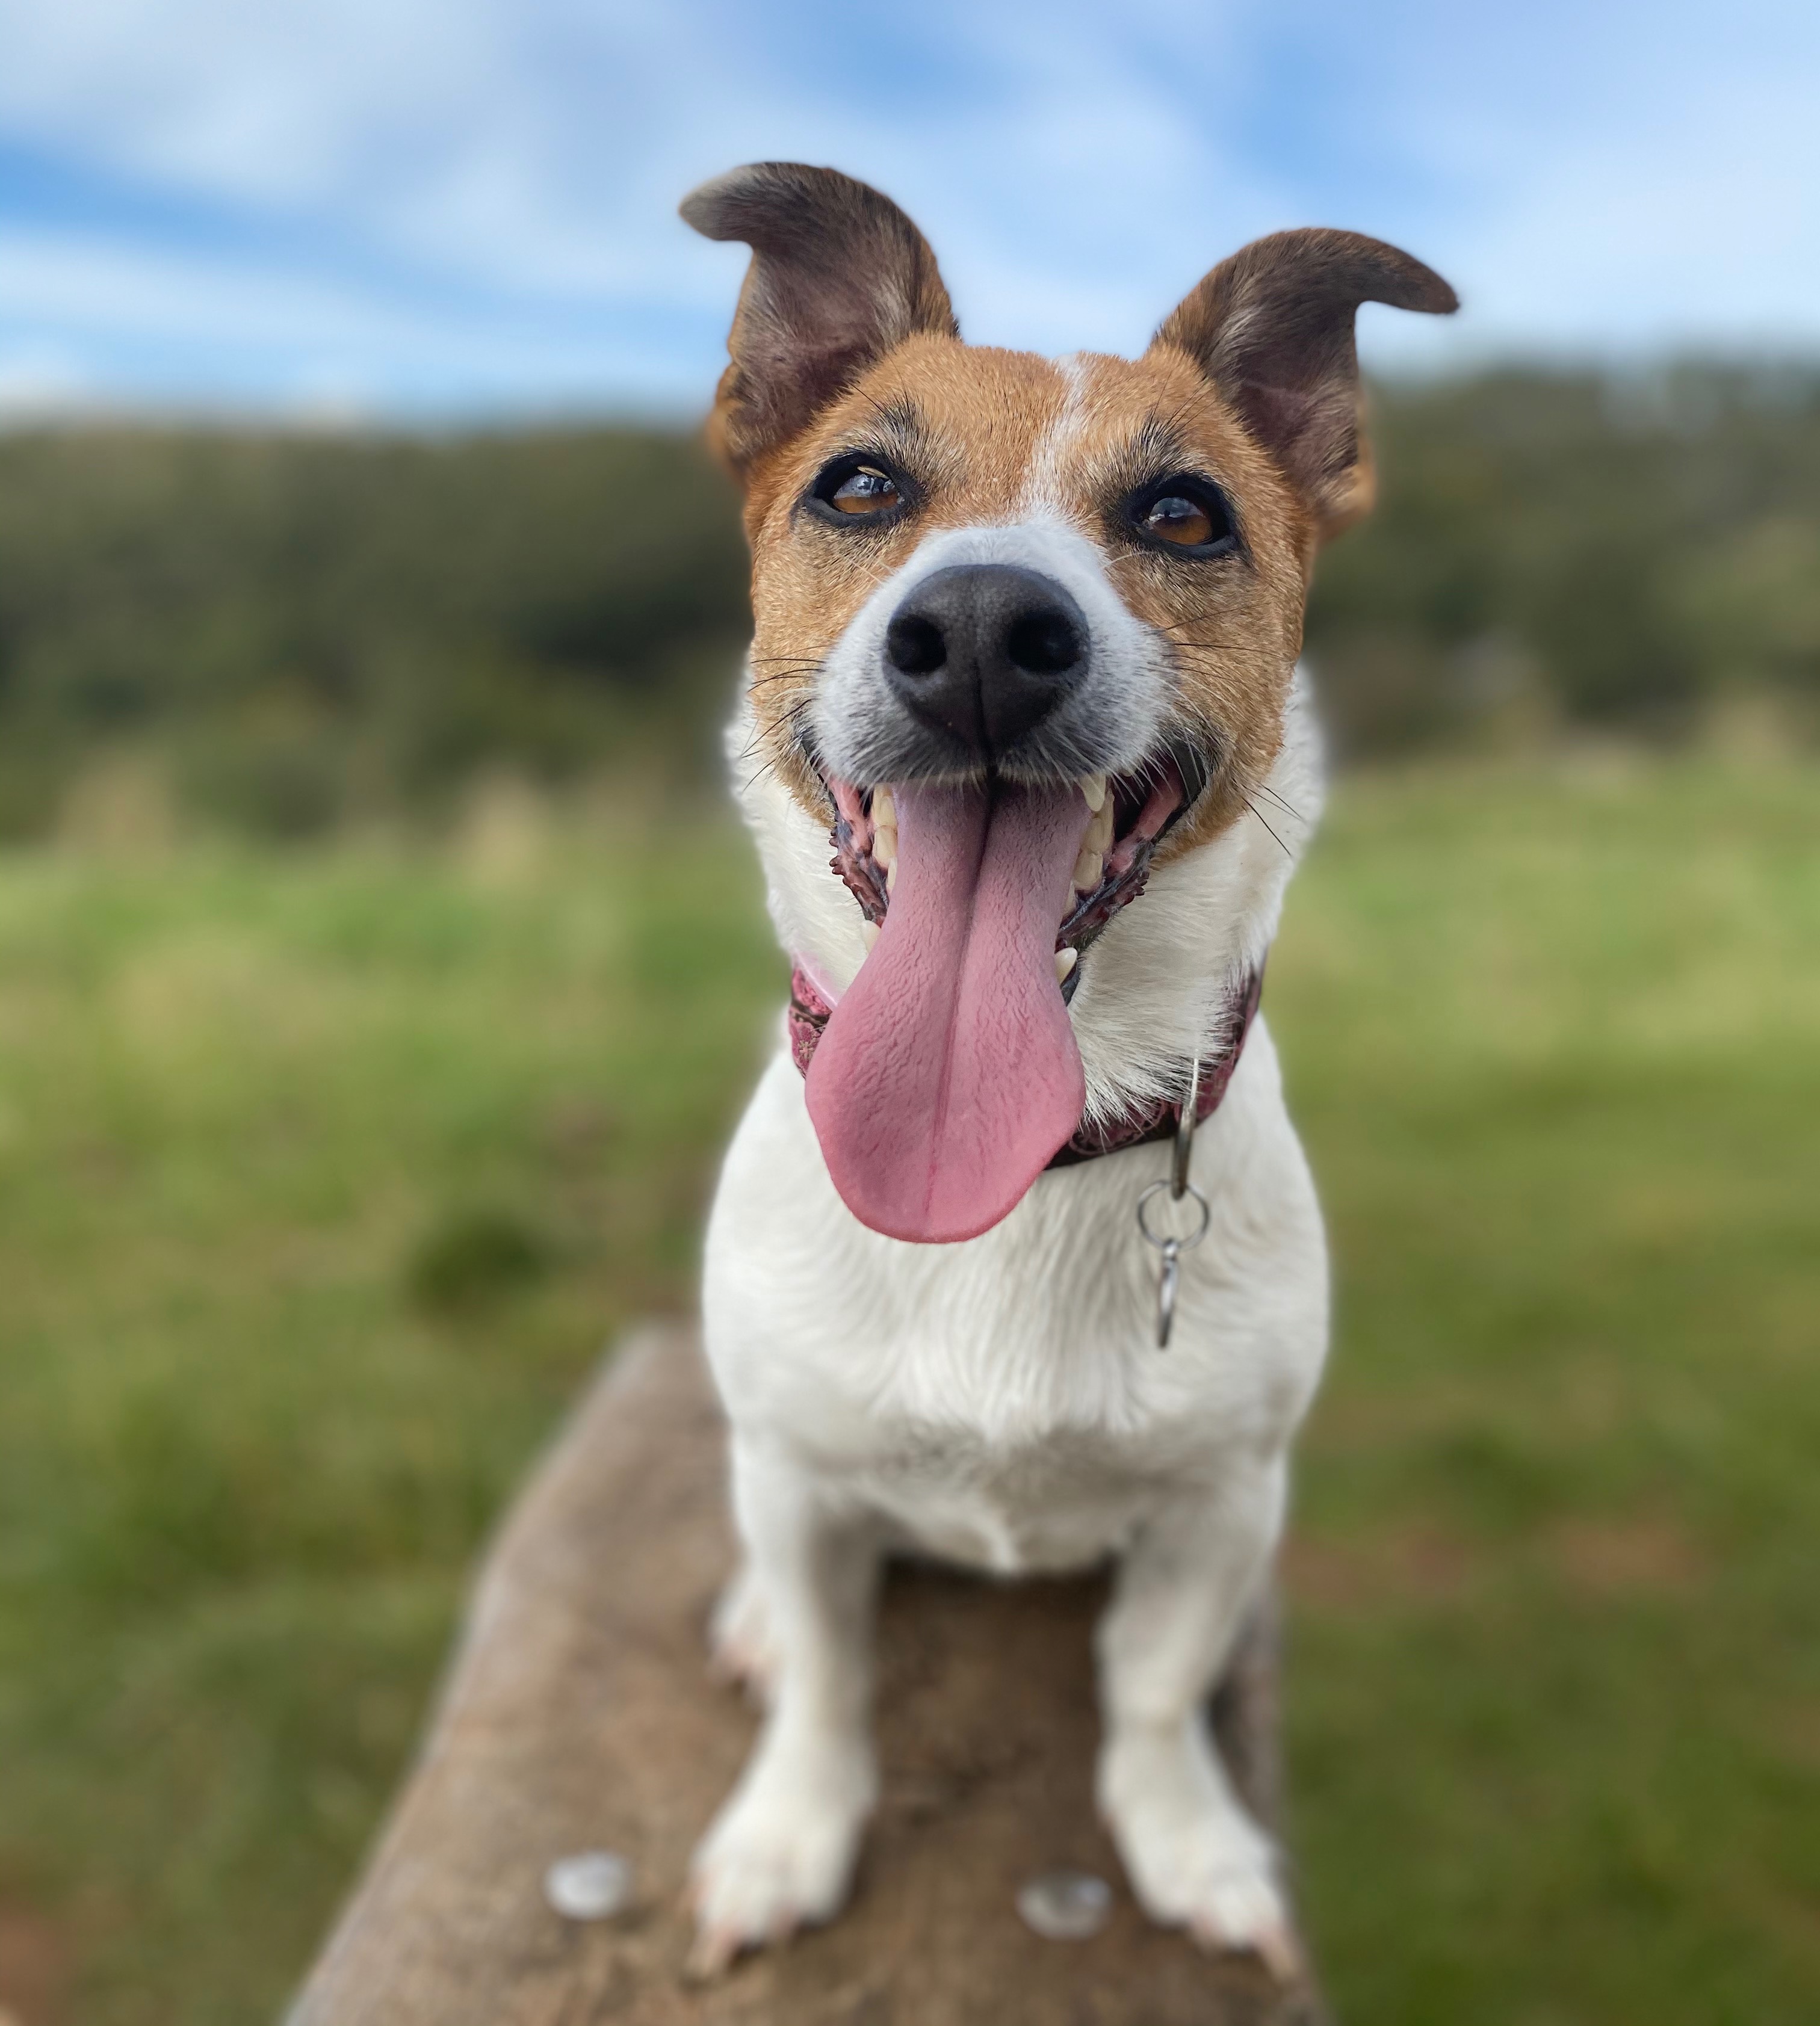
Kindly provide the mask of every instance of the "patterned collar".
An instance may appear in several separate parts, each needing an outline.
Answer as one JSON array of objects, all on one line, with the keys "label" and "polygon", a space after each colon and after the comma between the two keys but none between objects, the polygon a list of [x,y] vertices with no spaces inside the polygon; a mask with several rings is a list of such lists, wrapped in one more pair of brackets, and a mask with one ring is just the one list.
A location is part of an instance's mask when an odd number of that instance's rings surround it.
[{"label": "patterned collar", "polygon": [[[1084,1118],[1069,1140],[1050,1159],[1050,1169],[1067,1166],[1140,1144],[1173,1137],[1182,1110],[1179,1103],[1159,1100],[1130,1108],[1110,1121],[1095,1124]],[[1202,1063],[1196,1122],[1210,1117],[1223,1100],[1259,1007],[1263,974],[1262,961],[1229,996],[1217,1051]],[[805,1076],[833,1010],[798,963],[793,964],[787,1024],[793,1058],[799,1071]]]}]

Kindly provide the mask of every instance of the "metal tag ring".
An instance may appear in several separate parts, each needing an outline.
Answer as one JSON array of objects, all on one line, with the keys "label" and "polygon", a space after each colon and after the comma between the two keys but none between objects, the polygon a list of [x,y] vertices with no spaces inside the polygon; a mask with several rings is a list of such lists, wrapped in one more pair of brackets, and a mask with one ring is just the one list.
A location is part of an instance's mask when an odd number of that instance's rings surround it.
[{"label": "metal tag ring", "polygon": [[1202,1070],[1201,1059],[1198,1052],[1192,1063],[1186,1095],[1180,1110],[1173,1144],[1170,1182],[1172,1195],[1179,1200],[1189,1188],[1189,1170],[1193,1139],[1197,1124]]},{"label": "metal tag ring", "polygon": [[1198,1206],[1198,1225],[1190,1235],[1176,1236],[1152,1231],[1148,1212],[1151,1203],[1160,1193],[1170,1193],[1172,1202],[1183,1199],[1173,1194],[1169,1180],[1159,1180],[1147,1187],[1139,1198],[1137,1215],[1141,1233],[1145,1241],[1160,1251],[1173,1245],[1179,1252],[1192,1250],[1203,1242],[1210,1225],[1210,1206],[1207,1198],[1197,1185],[1189,1182],[1184,1193]]}]

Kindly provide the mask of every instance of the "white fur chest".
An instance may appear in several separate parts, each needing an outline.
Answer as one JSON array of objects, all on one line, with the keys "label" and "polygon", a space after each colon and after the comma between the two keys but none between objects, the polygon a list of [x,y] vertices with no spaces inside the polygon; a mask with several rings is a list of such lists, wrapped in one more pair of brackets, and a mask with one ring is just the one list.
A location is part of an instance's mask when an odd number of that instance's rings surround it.
[{"label": "white fur chest", "polygon": [[781,1054],[767,1072],[730,1150],[709,1228],[704,1304],[709,1354],[739,1442],[786,1449],[834,1501],[876,1512],[907,1545],[1000,1571],[1080,1566],[1121,1547],[1155,1505],[1190,1480],[1214,1488],[1233,1459],[1280,1451],[1313,1391],[1326,1339],[1325,1260],[1311,1183],[1282,1107],[1274,1054],[1262,1023],[1253,1032],[1224,1105],[1197,1136],[1194,1175],[1213,1206],[1208,1239],[1186,1264],[1174,1343],[1166,1354],[1154,1346],[1156,1257],[1139,1239],[1133,1216],[1138,1191],[1165,1171],[1166,1149],[1148,1146],[1045,1175],[1001,1225],[963,1245],[904,1245],[865,1230],[838,1202],[821,1161],[794,1064]]}]

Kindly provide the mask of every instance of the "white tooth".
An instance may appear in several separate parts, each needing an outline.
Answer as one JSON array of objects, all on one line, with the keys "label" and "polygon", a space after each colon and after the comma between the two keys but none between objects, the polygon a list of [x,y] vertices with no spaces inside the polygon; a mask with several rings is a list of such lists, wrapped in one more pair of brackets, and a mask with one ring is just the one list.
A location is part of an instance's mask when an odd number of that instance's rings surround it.
[{"label": "white tooth", "polygon": [[875,830],[871,853],[877,863],[889,869],[894,864],[897,853],[897,834],[894,827],[886,824]]},{"label": "white tooth", "polygon": [[871,814],[875,826],[892,827],[895,825],[894,800],[889,786],[879,786],[874,790],[871,805]]},{"label": "white tooth", "polygon": [[1064,982],[1074,969],[1078,960],[1078,952],[1072,947],[1056,950],[1054,954],[1055,970],[1058,983]]},{"label": "white tooth", "polygon": [[1079,785],[1089,809],[1097,815],[1106,800],[1107,783],[1106,775],[1100,773],[1082,777]]},{"label": "white tooth", "polygon": [[1112,806],[1108,801],[1096,814],[1089,825],[1085,838],[1085,849],[1105,854],[1112,842],[1114,816]]},{"label": "white tooth", "polygon": [[1076,891],[1089,892],[1100,883],[1103,871],[1103,857],[1098,851],[1083,849],[1078,858],[1073,870],[1072,883]]},{"label": "white tooth", "polygon": [[897,867],[894,858],[886,867],[886,882],[888,894],[894,893]]},{"label": "white tooth", "polygon": [[875,943],[879,933],[879,924],[869,919],[863,919],[861,925],[861,935],[866,949],[869,952]]}]

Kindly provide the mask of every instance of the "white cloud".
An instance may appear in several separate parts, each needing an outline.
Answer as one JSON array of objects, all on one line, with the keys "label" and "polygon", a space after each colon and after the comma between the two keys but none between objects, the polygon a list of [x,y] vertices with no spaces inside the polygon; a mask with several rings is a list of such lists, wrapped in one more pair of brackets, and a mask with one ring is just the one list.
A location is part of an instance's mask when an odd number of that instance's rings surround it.
[{"label": "white cloud", "polygon": [[[284,407],[320,405],[437,411],[475,397],[514,407],[597,403],[614,386],[634,389],[633,398],[687,406],[709,372],[712,359],[698,355],[680,371],[606,332],[587,337],[548,330],[532,318],[455,319],[291,271],[98,240],[0,229],[0,262],[12,320],[65,333],[60,344],[33,341],[0,349],[0,359],[16,360],[23,388],[10,404],[68,405],[88,387],[105,396],[109,376],[79,364],[91,342],[110,359],[124,343],[146,360],[152,387],[207,404],[241,407],[264,396]],[[203,390],[180,367],[186,357],[201,364]]]}]

